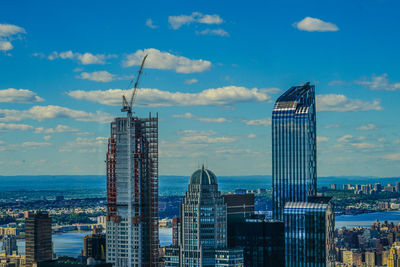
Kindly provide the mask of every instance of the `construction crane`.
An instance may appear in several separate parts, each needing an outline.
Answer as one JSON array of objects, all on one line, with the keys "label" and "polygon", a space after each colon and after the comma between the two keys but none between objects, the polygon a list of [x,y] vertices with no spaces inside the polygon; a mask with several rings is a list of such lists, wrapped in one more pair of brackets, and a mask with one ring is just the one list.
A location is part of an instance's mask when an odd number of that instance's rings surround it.
[{"label": "construction crane", "polygon": [[[128,102],[124,94],[122,97],[122,101],[123,100],[121,112],[127,112],[128,114],[132,114],[132,107],[136,97],[137,88],[139,83],[139,80],[143,71],[145,61],[148,55],[145,55],[142,61],[136,80],[130,101]],[[132,79],[128,87],[129,90],[129,88],[133,82],[133,80]]]}]

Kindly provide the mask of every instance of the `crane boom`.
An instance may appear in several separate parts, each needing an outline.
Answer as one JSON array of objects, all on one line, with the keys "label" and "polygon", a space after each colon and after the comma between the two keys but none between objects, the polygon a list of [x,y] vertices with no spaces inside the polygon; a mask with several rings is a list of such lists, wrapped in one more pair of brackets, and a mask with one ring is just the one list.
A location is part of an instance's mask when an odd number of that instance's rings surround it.
[{"label": "crane boom", "polygon": [[[145,62],[146,59],[148,55],[145,55],[143,59],[139,70],[138,73],[132,94],[129,104],[125,96],[124,94],[122,100],[123,100],[121,112],[125,112],[132,113],[132,108],[136,95],[137,89],[141,75],[142,74]],[[133,81],[134,80],[132,80],[129,85],[128,90],[131,85]]]}]

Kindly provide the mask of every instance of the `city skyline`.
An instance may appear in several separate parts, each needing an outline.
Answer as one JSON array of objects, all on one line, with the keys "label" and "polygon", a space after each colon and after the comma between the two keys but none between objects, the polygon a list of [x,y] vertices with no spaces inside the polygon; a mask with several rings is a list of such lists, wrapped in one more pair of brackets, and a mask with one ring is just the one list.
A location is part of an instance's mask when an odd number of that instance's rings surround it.
[{"label": "city skyline", "polygon": [[[4,14],[0,24],[0,69],[3,75],[0,81],[0,172],[4,175],[104,174],[109,122],[120,113],[122,91],[137,74],[138,62],[146,52],[149,56],[134,109],[138,116],[145,117],[150,112],[158,112],[160,120],[160,175],[187,175],[200,163],[205,163],[219,175],[235,175],[272,174],[271,157],[271,112],[276,98],[287,88],[309,81],[316,86],[318,169],[318,176],[351,175],[378,176],[397,176],[400,170],[400,138],[396,115],[399,111],[394,100],[398,95],[400,75],[396,64],[399,56],[396,47],[399,37],[391,32],[397,23],[395,12],[400,5],[394,1],[373,1],[366,3],[319,3],[315,1],[304,3],[251,3],[247,6],[233,4],[228,8],[222,3],[201,3],[188,7],[179,2],[151,4],[133,3],[106,9],[105,2],[87,2],[81,5],[45,2],[41,5],[25,1],[23,6],[9,3],[3,5]],[[133,10],[147,10],[142,13]]]}]

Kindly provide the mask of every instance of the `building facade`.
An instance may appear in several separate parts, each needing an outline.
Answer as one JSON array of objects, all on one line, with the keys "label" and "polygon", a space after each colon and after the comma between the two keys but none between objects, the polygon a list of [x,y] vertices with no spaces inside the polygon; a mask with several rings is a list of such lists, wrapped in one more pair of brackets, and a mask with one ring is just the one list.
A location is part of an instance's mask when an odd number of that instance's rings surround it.
[{"label": "building facade", "polygon": [[133,117],[129,113],[127,117],[117,118],[111,123],[111,135],[108,142],[107,163],[107,183],[106,252],[106,261],[117,267],[152,266],[159,266],[158,251],[159,247],[158,228],[158,117],[153,117],[143,118]]},{"label": "building facade", "polygon": [[334,267],[336,254],[334,240],[334,212],[332,203],[330,201],[330,197],[309,197],[308,202],[287,202],[284,209],[285,235],[285,261],[287,267],[298,267],[302,266],[309,267]]},{"label": "building facade", "polygon": [[5,255],[18,255],[18,250],[16,236],[14,235],[7,235],[2,238],[2,250]]},{"label": "building facade", "polygon": [[215,250],[220,249],[225,249],[227,246],[227,241],[226,228],[227,230],[226,205],[218,189],[217,179],[214,173],[202,167],[191,175],[187,191],[181,205],[181,234],[182,238],[180,246],[181,254],[181,267],[205,266],[215,266]]},{"label": "building facade", "polygon": [[51,219],[48,214],[43,212],[38,211],[33,213],[29,213],[27,218],[25,220],[25,240],[26,244],[25,248],[26,252],[26,266],[29,267],[35,263],[52,260],[53,255],[52,250],[52,223]]},{"label": "building facade", "polygon": [[106,235],[102,233],[92,233],[91,235],[87,235],[84,237],[83,246],[83,256],[99,261],[104,261],[106,256]]},{"label": "building facade", "polygon": [[317,177],[316,166],[316,121],[315,98],[315,88],[307,82],[305,85],[292,87],[278,98],[274,106],[272,114],[272,150],[273,202],[273,217],[277,220],[283,220],[283,211],[286,202],[306,202],[308,197],[316,194],[316,181]]}]

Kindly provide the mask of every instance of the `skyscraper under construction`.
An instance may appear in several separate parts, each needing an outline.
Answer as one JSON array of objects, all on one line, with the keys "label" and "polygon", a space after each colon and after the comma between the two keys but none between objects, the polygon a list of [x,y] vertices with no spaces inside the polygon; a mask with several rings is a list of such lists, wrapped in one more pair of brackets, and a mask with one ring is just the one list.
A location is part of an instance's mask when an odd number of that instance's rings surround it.
[{"label": "skyscraper under construction", "polygon": [[107,163],[107,219],[106,236],[107,254],[106,258],[107,262],[119,267],[148,266],[159,266],[158,250],[159,246],[158,231],[158,116],[145,118],[134,117],[129,111],[128,116],[117,118],[111,123],[111,135],[108,142]]}]

